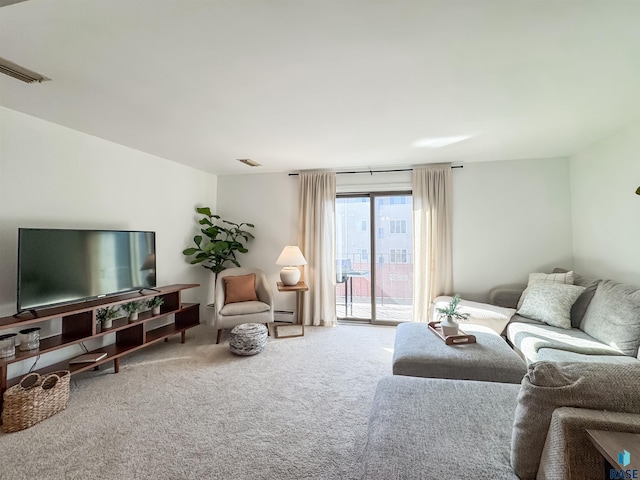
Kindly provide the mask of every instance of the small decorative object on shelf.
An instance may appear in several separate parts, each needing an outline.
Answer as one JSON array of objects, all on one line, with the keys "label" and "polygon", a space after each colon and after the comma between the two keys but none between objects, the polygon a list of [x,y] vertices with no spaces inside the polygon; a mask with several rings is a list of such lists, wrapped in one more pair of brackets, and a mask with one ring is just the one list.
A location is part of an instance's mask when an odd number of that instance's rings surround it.
[{"label": "small decorative object on shelf", "polygon": [[38,327],[31,327],[33,328],[24,329],[19,331],[19,338],[20,342],[19,349],[21,351],[25,351],[34,350],[39,348],[40,330],[42,330]]},{"label": "small decorative object on shelf", "polygon": [[15,355],[15,338],[18,334],[12,333],[0,335],[0,358],[6,358]]},{"label": "small decorative object on shelf", "polygon": [[112,328],[112,321],[119,316],[120,310],[120,306],[109,306],[97,310],[96,316],[97,322],[101,324],[102,330]]},{"label": "small decorative object on shelf", "polygon": [[138,313],[142,308],[142,303],[137,301],[130,302],[124,303],[121,307],[124,312],[128,314],[128,318],[130,322],[138,320]]},{"label": "small decorative object on shelf", "polygon": [[445,307],[436,309],[440,316],[440,318],[444,317],[446,318],[439,323],[442,330],[442,334],[446,337],[452,335],[457,335],[459,326],[456,320],[465,320],[471,315],[468,313],[460,313],[458,310],[461,298],[459,294],[455,294],[449,304]]},{"label": "small decorative object on shelf", "polygon": [[147,307],[151,308],[152,310],[152,314],[155,315],[159,315],[160,313],[160,308],[164,302],[163,298],[159,296],[157,296],[147,301]]}]

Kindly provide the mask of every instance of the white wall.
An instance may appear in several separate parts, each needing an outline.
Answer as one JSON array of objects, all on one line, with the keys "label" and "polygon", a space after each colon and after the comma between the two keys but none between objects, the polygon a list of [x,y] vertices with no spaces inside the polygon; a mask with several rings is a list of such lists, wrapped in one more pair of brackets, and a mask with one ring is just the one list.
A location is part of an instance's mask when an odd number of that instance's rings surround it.
[{"label": "white wall", "polygon": [[603,140],[570,158],[572,204],[573,208],[573,245],[576,271],[586,275],[626,282],[640,286],[640,197],[634,193],[640,184],[640,123],[636,123]]},{"label": "white wall", "polygon": [[488,300],[488,292],[494,286],[506,283],[526,283],[529,273],[538,271],[549,272],[556,266],[571,268],[573,264],[571,240],[571,215],[568,158],[546,159],[468,163],[453,172],[454,202],[454,237],[453,241],[454,263],[454,290],[465,298],[482,301]]},{"label": "white wall", "polygon": [[[571,223],[568,158],[554,159],[471,163],[453,171],[454,200],[454,290],[469,299],[486,300],[490,289],[499,284],[515,282],[526,283],[529,273],[535,271],[549,271],[556,266],[572,267]],[[256,239],[251,246],[251,252],[240,261],[243,266],[254,266],[265,270],[274,286],[278,278],[279,267],[274,263],[283,246],[297,243],[297,178],[282,174],[219,176],[218,189],[218,213],[235,221],[247,221],[256,223]],[[411,189],[411,173],[398,173],[366,175],[338,175],[337,188],[341,193],[351,192]],[[282,294],[276,297],[276,309],[291,309],[294,303],[290,295]]]},{"label": "white wall", "polygon": [[206,304],[211,290],[209,273],[203,269],[190,266],[180,252],[189,244],[196,226],[194,206],[207,205],[215,207],[217,183],[216,176],[20,113],[0,106],[0,259],[0,315],[15,314],[16,295],[17,227],[82,228],[151,230],[156,232],[157,264],[157,281],[159,285],[178,283],[201,283],[201,288],[184,292],[184,300]]},{"label": "white wall", "polygon": [[238,223],[245,222],[254,224],[255,228],[251,230],[256,238],[248,244],[249,252],[239,256],[239,262],[244,267],[259,268],[265,272],[274,292],[276,310],[294,311],[295,295],[290,293],[281,293],[276,290],[276,283],[279,279],[280,266],[274,264],[285,245],[297,245],[297,235],[298,207],[297,203],[298,187],[298,177],[289,177],[285,172],[276,174],[259,174],[224,176],[218,177],[217,213],[225,219]]}]

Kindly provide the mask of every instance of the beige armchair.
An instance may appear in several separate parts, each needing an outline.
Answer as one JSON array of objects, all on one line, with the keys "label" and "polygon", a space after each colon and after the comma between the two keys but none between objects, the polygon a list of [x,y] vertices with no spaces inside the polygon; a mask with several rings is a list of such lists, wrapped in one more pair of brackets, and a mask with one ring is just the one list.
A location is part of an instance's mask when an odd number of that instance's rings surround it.
[{"label": "beige armchair", "polygon": [[[217,338],[216,343],[220,342],[222,330],[231,328],[244,323],[260,323],[266,325],[274,320],[274,306],[273,295],[264,272],[258,269],[244,268],[230,268],[218,273],[215,289],[215,312],[214,325],[217,331]],[[251,278],[246,276],[255,274],[255,283],[251,284]]]}]

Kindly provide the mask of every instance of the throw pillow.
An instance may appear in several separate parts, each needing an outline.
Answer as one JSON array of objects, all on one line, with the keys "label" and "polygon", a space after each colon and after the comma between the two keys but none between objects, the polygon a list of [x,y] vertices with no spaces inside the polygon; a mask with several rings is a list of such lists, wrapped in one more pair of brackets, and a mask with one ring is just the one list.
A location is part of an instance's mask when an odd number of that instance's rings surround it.
[{"label": "throw pillow", "polygon": [[609,280],[605,280],[599,283],[582,321],[580,329],[589,335],[602,342],[617,349],[625,355],[636,356],[640,342],[640,288],[632,285],[624,284]]},{"label": "throw pillow", "polygon": [[547,284],[541,283],[532,285],[521,307],[517,312],[519,315],[543,322],[549,325],[565,329],[571,329],[571,309],[574,303],[586,288],[574,285],[558,284]]},{"label": "throw pillow", "polygon": [[636,401],[640,393],[640,364],[623,365],[583,362],[561,363],[541,361],[529,365],[529,370],[522,382],[515,414],[511,443],[511,464],[516,474],[523,479],[535,479],[539,466],[553,411],[560,407],[571,407],[627,413],[640,413],[640,402]]},{"label": "throw pillow", "polygon": [[568,272],[547,274],[543,273],[532,273],[529,275],[529,279],[527,287],[523,292],[518,302],[517,307],[519,309],[527,295],[531,286],[538,283],[549,284],[574,284],[574,274],[573,270]]},{"label": "throw pillow", "polygon": [[[594,295],[597,286],[600,280],[595,278],[582,276],[574,273],[574,280],[573,284],[585,287],[585,291],[580,296],[573,305],[571,313],[571,324],[573,328],[580,328],[581,322]],[[569,270],[557,267],[553,269],[553,273],[568,273]]]},{"label": "throw pillow", "polygon": [[223,278],[225,285],[225,304],[252,301],[256,301],[258,300],[255,289],[255,274],[225,277]]}]

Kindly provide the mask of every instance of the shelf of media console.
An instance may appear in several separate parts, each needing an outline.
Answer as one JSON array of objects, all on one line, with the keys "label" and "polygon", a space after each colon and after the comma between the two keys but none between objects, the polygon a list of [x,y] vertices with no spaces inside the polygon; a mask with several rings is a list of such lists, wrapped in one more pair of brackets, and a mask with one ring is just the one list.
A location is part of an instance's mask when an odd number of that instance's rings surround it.
[{"label": "shelf of media console", "polygon": [[[86,341],[100,338],[115,333],[116,337],[115,343],[94,350],[89,353],[104,352],[107,356],[96,362],[77,364],[69,364],[69,359],[36,370],[42,374],[63,369],[68,370],[73,374],[92,369],[97,366],[114,360],[117,373],[118,369],[117,360],[122,356],[181,333],[183,342],[186,329],[199,325],[199,303],[182,303],[180,297],[183,290],[197,287],[197,284],[177,284],[159,288],[153,292],[144,294],[136,292],[88,301],[73,305],[66,305],[37,312],[37,317],[25,311],[22,315],[28,318],[5,317],[0,319],[0,331],[23,326],[29,324],[62,318],[63,326],[61,334],[41,339],[39,349],[21,352],[17,347],[15,356],[0,359],[0,395],[10,386],[19,382],[19,377],[7,379],[7,365],[35,357]],[[159,315],[153,315],[151,311],[140,312],[138,320],[130,322],[125,316],[114,320],[112,328],[98,331],[95,320],[97,310],[106,306],[114,306],[128,302],[148,299],[157,296],[162,296],[165,300]],[[156,328],[144,329],[150,322],[170,316],[175,315],[173,322]],[[65,322],[69,324],[69,331],[65,333]]]}]

